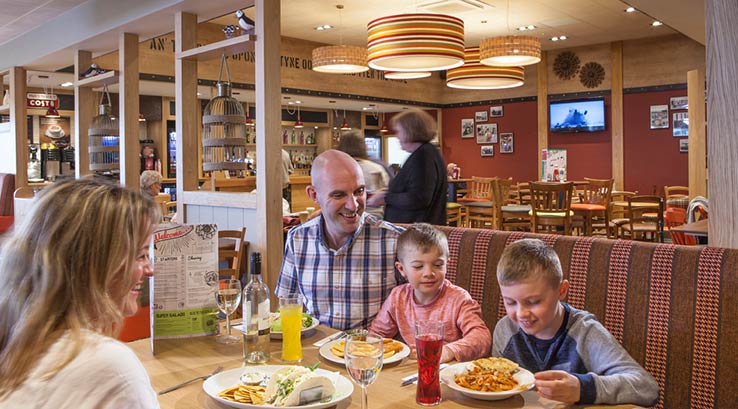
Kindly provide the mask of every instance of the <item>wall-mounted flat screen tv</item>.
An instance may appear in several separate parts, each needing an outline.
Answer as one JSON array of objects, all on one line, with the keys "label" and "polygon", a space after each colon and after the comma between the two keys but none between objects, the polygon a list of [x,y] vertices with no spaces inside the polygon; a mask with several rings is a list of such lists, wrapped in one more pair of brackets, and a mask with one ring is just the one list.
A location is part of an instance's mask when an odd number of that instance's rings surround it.
[{"label": "wall-mounted flat screen tv", "polygon": [[551,101],[549,108],[549,118],[550,132],[592,132],[601,131],[606,129],[605,118],[605,108],[604,99],[599,98],[597,99]]}]

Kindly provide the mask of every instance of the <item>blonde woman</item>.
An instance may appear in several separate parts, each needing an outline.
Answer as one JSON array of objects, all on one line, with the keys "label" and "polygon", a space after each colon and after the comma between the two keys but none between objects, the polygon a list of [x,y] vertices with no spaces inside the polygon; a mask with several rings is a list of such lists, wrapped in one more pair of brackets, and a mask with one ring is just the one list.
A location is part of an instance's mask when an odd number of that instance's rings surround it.
[{"label": "blonde woman", "polygon": [[86,179],[61,182],[44,189],[22,224],[5,242],[0,257],[0,394],[0,408],[159,408],[158,402],[145,369],[132,351],[114,338],[124,317],[133,315],[138,309],[137,301],[143,281],[154,274],[148,257],[150,237],[154,226],[160,217],[158,209],[152,201],[144,199],[140,194],[115,185]]}]

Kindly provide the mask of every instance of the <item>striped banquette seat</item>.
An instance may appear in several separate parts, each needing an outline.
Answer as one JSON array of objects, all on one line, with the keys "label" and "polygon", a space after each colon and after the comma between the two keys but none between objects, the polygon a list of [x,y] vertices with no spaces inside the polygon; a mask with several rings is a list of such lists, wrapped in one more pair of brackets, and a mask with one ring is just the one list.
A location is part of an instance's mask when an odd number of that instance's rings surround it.
[{"label": "striped banquette seat", "polygon": [[621,240],[614,240],[465,228],[441,227],[449,239],[450,253],[447,278],[467,290],[481,304],[485,321],[491,330],[505,313],[496,279],[496,265],[505,246],[524,237],[540,238],[553,247],[560,258],[565,277],[571,282],[567,300],[572,306],[592,312],[642,366],[652,374],[661,386],[660,398],[656,408],[679,409],[738,408],[738,250],[699,246],[679,246]]}]

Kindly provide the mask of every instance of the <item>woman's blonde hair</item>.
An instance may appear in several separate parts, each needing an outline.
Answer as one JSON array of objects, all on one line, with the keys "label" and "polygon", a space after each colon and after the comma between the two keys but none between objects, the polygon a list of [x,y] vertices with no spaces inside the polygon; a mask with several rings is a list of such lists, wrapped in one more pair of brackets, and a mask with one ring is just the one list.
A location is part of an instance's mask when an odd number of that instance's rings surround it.
[{"label": "woman's blonde hair", "polygon": [[391,127],[396,130],[400,126],[405,132],[408,142],[413,143],[417,142],[422,143],[430,142],[436,136],[437,130],[437,125],[433,117],[424,111],[414,108],[402,112],[392,117],[390,121]]},{"label": "woman's blonde hair", "polygon": [[3,245],[0,264],[0,377],[0,399],[19,386],[52,345],[66,333],[71,341],[63,359],[45,375],[51,377],[72,360],[83,347],[82,330],[89,330],[115,337],[123,318],[122,304],[129,291],[139,249],[148,239],[159,216],[157,207],[138,193],[119,186],[90,179],[61,182],[46,188],[40,193],[30,212]]}]

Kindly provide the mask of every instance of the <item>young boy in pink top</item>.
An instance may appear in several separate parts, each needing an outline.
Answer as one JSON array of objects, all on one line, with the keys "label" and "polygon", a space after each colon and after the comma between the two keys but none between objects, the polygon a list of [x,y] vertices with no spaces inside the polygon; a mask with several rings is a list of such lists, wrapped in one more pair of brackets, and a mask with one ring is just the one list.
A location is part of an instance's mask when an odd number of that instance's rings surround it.
[{"label": "young boy in pink top", "polygon": [[483,321],[479,304],[473,300],[468,292],[445,279],[447,258],[449,253],[447,239],[443,233],[426,223],[419,223],[411,226],[400,235],[397,242],[397,254],[398,260],[395,264],[399,272],[410,282],[394,288],[369,328],[369,332],[385,337],[392,338],[399,332],[405,343],[415,349],[414,325],[417,320],[439,320],[445,323],[445,336],[441,362],[455,360],[461,362],[489,356],[492,339],[490,332]]}]

